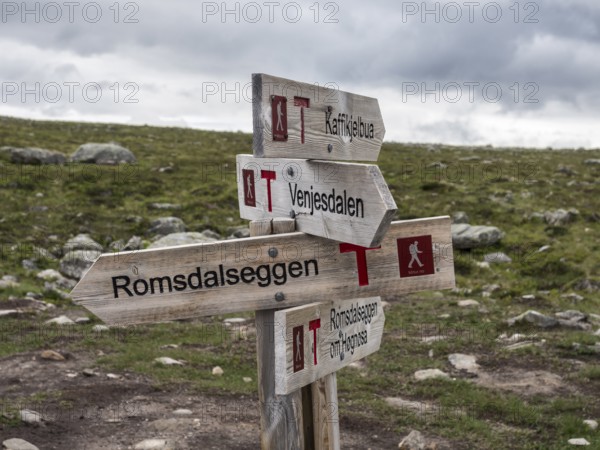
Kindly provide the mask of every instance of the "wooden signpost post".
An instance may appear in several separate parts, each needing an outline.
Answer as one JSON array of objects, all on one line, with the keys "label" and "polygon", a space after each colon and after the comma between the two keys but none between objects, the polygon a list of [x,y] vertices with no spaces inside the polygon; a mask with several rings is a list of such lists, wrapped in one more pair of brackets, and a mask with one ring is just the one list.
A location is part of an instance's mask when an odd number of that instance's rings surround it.
[{"label": "wooden signpost post", "polygon": [[371,165],[287,159],[254,158],[248,155],[237,155],[238,177],[238,194],[241,218],[255,220],[266,218],[289,217],[296,219],[296,229],[312,235],[368,247],[378,246],[388,229],[397,207],[378,167]]},{"label": "wooden signpost post", "polygon": [[247,311],[256,311],[258,372],[262,449],[340,449],[336,371],[378,350],[383,333],[384,315],[379,296],[455,287],[450,220],[447,216],[391,222],[397,207],[377,166],[312,160],[376,160],[385,131],[377,100],[261,74],[253,76],[254,102],[254,155],[237,155],[240,216],[250,220],[251,238],[148,250],[101,255],[71,292],[75,303],[85,307],[108,324],[152,323],[178,319]]}]

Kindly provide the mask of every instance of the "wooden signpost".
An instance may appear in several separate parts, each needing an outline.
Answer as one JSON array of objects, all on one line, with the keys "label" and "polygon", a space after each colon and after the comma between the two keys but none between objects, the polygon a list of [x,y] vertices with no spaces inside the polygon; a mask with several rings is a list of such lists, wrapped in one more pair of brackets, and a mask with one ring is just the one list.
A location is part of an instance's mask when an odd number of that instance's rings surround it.
[{"label": "wooden signpost", "polygon": [[237,155],[238,177],[238,194],[241,218],[255,220],[266,218],[287,217],[296,218],[296,230],[317,236],[368,247],[378,246],[388,229],[397,208],[393,198],[378,167],[373,165],[287,159],[254,158],[248,155]]},{"label": "wooden signpost", "polygon": [[385,135],[385,129],[377,99],[332,89],[263,74],[253,74],[253,82],[254,156],[347,161],[376,161]]},{"label": "wooden signpost", "polygon": [[384,314],[380,296],[371,298],[313,304],[277,311],[275,315],[276,331],[282,333],[275,336],[275,374],[277,394],[288,394],[369,355],[379,349],[384,327]]},{"label": "wooden signpost", "polygon": [[238,192],[241,218],[250,219],[251,238],[192,245],[101,255],[71,292],[73,300],[109,324],[147,323],[255,310],[256,324],[261,331],[257,336],[258,384],[262,450],[336,450],[340,448],[336,371],[378,350],[383,333],[384,315],[380,295],[394,295],[424,290],[453,288],[455,284],[450,220],[448,216],[391,222],[397,207],[377,166],[323,161],[318,160],[377,160],[385,130],[376,99],[261,74],[253,75],[254,105],[254,156],[238,155]]},{"label": "wooden signpost", "polygon": [[[314,302],[413,292],[421,290],[450,288],[454,286],[453,256],[449,217],[439,217],[393,222],[379,247],[367,248],[313,236],[298,232],[209,243],[101,255],[71,292],[75,303],[85,307],[109,324],[146,323],[246,311],[297,306]],[[417,260],[413,260],[410,248],[417,241]]]}]

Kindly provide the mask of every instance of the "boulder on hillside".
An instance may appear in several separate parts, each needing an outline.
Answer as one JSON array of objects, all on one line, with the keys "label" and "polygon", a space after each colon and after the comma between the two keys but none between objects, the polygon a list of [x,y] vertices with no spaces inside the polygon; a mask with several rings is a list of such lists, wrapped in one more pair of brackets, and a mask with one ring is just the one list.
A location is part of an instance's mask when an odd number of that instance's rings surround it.
[{"label": "boulder on hillside", "polygon": [[486,247],[494,245],[504,237],[504,233],[496,227],[488,226],[474,226],[467,224],[451,224],[452,241],[455,249],[468,249]]},{"label": "boulder on hillside", "polygon": [[45,149],[30,147],[23,148],[9,147],[2,147],[0,150],[0,154],[5,154],[9,155],[10,161],[17,164],[35,165],[50,164],[63,164],[67,161],[67,157],[62,153]]},{"label": "boulder on hillside", "polygon": [[133,153],[128,149],[116,144],[110,143],[87,143],[80,146],[75,153],[71,156],[71,160],[75,162],[88,163],[103,165],[115,165],[123,163],[135,163],[136,159]]},{"label": "boulder on hillside", "polygon": [[182,233],[186,230],[184,222],[180,218],[174,217],[163,217],[155,220],[151,222],[150,227],[147,233],[154,235],[159,235],[164,236],[175,233]]},{"label": "boulder on hillside", "polygon": [[68,252],[65,257],[62,258],[60,262],[60,272],[70,278],[80,280],[83,275],[92,265],[101,254],[101,252],[96,250],[89,249],[85,250],[77,250]]},{"label": "boulder on hillside", "polygon": [[195,232],[188,232],[186,233],[175,233],[165,236],[151,244],[148,248],[152,249],[175,246],[214,242],[217,241],[206,232],[201,233]]}]

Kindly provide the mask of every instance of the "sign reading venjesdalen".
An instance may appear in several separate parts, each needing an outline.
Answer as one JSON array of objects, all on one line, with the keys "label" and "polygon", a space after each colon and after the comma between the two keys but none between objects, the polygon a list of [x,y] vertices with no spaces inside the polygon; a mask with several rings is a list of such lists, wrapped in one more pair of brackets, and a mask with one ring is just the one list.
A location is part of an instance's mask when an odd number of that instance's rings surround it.
[{"label": "sign reading venjesdalen", "polygon": [[378,246],[383,238],[396,211],[397,207],[378,167],[374,165],[292,159],[255,158],[250,155],[237,155],[238,179],[238,195],[241,217],[250,220],[281,217],[295,218],[297,231],[368,247]]},{"label": "sign reading venjesdalen", "polygon": [[326,375],[334,372],[378,350],[380,345],[385,320],[380,297],[367,298],[325,303],[319,303],[282,310],[275,313],[275,322],[276,328],[275,343],[276,393],[281,395],[290,393]]}]

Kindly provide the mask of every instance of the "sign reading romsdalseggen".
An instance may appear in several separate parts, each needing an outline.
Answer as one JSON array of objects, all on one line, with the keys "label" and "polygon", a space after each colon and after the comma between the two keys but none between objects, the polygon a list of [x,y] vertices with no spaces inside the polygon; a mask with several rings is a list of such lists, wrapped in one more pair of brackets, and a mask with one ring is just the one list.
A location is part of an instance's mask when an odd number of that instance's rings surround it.
[{"label": "sign reading romsdalseggen", "polygon": [[397,207],[379,168],[375,165],[277,158],[255,158],[250,155],[237,155],[238,185],[238,195],[241,218],[255,220],[268,218],[289,217],[296,219],[296,230],[339,241],[370,247],[379,245],[389,227]]},{"label": "sign reading romsdalseggen", "polygon": [[368,248],[296,232],[292,233],[183,246],[101,255],[71,292],[74,302],[86,308],[108,324],[147,323],[236,312],[289,307],[335,299],[349,299],[454,287],[453,256],[449,217],[432,218],[393,222],[379,247]]},{"label": "sign reading romsdalseggen", "polygon": [[349,161],[376,161],[385,135],[385,129],[377,99],[338,90],[332,82],[327,87],[285,79],[264,74],[252,74],[253,92],[253,116],[254,122],[253,147],[254,157],[278,157]]},{"label": "sign reading romsdalseggen", "polygon": [[288,394],[375,352],[379,349],[384,327],[384,314],[380,296],[370,298],[346,300],[324,303],[318,303],[281,310],[275,313],[275,385],[276,393],[280,395]]}]

